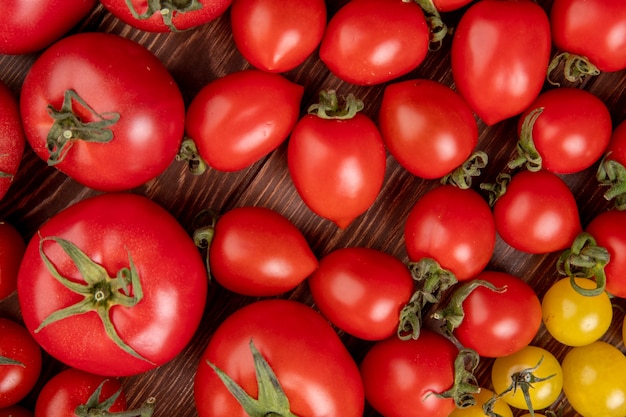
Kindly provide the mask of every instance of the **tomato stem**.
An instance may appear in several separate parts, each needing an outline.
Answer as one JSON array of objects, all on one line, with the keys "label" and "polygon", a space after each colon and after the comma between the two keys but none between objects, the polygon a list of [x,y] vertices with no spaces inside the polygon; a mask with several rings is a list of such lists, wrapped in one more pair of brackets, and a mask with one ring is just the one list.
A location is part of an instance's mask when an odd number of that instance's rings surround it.
[{"label": "tomato stem", "polygon": [[604,198],[608,201],[614,200],[614,207],[618,210],[626,210],[626,167],[620,163],[612,159],[609,159],[611,153],[609,151],[603,158],[597,170],[596,177],[601,186],[606,186],[610,188],[604,193]]},{"label": "tomato stem", "polygon": [[441,184],[450,184],[462,189],[467,189],[471,187],[473,178],[479,176],[484,168],[487,166],[488,160],[488,155],[482,151],[476,151],[470,155],[470,156],[464,163],[440,180]]},{"label": "tomato stem", "polygon": [[104,380],[91,395],[85,404],[78,406],[74,412],[76,416],[81,417],[151,417],[153,413],[156,401],[154,397],[151,397],[145,401],[140,409],[116,412],[109,411],[121,393],[122,389],[121,388],[108,398],[101,402],[99,400],[104,384],[109,380]]},{"label": "tomato stem", "polygon": [[174,25],[173,20],[177,14],[181,14],[202,9],[203,5],[200,0],[148,0],[147,9],[142,13],[138,13],[133,4],[132,0],[126,0],[127,7],[135,19],[144,20],[151,18],[153,15],[158,13],[169,30],[173,32],[177,32],[180,30]]},{"label": "tomato stem", "polygon": [[521,127],[520,137],[517,143],[517,150],[518,156],[507,164],[510,169],[515,169],[525,165],[526,169],[532,172],[538,171],[542,169],[542,157],[535,147],[532,133],[535,122],[542,113],[544,109],[542,106],[533,110],[525,117]]},{"label": "tomato stem", "polygon": [[4,365],[8,365],[19,366],[23,368],[27,367],[25,365],[25,364],[17,360],[12,359],[7,357],[1,356],[0,357],[0,366]]},{"label": "tomato stem", "polygon": [[199,175],[203,174],[206,170],[208,165],[204,160],[199,154],[197,147],[193,139],[189,138],[185,138],[182,142],[178,152],[176,156],[177,161],[187,161],[189,171],[194,175]]},{"label": "tomato stem", "polygon": [[215,211],[208,209],[209,210],[204,210],[197,214],[194,220],[194,227],[193,238],[195,245],[201,250],[206,250],[205,261],[205,266],[209,280],[210,282],[212,278],[210,263],[210,248],[215,232],[215,228],[219,216]]},{"label": "tomato stem", "polygon": [[551,84],[558,87],[560,83],[552,81],[550,77],[551,73],[558,67],[562,61],[564,64],[564,76],[567,81],[572,82],[582,81],[586,76],[596,76],[600,74],[600,70],[585,57],[565,52],[561,52],[554,57],[550,63],[547,70],[547,81]]},{"label": "tomato stem", "polygon": [[476,377],[475,372],[479,364],[480,357],[477,352],[472,349],[465,348],[460,350],[455,360],[454,367],[454,382],[452,387],[444,393],[436,394],[439,398],[452,398],[457,408],[466,408],[474,405],[476,402],[474,395],[480,391],[480,387]]},{"label": "tomato stem", "polygon": [[[607,249],[598,245],[592,235],[586,232],[582,232],[575,239],[571,247],[563,252],[557,261],[557,271],[561,274],[569,277],[572,286],[580,295],[595,297],[605,291],[606,283],[605,266],[610,262],[610,255]],[[596,284],[596,288],[591,289],[583,288],[576,283],[576,278],[584,278],[595,279]]]},{"label": "tomato stem", "polygon": [[443,21],[439,13],[432,0],[402,0],[405,2],[415,1],[422,9],[425,15],[426,20],[429,27],[430,35],[429,50],[434,51],[441,49],[444,37],[452,32]]},{"label": "tomato stem", "polygon": [[498,199],[504,195],[511,180],[511,175],[507,173],[500,173],[497,177],[495,183],[481,183],[480,188],[488,192],[489,204],[492,208]]},{"label": "tomato stem", "polygon": [[340,102],[335,90],[322,90],[319,95],[319,102],[310,106],[307,111],[310,114],[315,114],[322,119],[337,120],[346,120],[351,119],[360,111],[364,109],[364,102],[358,99],[351,93],[344,99],[343,106],[340,106]]}]

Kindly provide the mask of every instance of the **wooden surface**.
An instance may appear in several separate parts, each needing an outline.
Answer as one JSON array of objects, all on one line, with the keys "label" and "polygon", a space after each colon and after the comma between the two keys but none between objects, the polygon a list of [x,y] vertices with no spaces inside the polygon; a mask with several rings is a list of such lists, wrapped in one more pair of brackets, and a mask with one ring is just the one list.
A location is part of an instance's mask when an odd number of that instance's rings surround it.
[{"label": "wooden surface", "polygon": [[[194,215],[207,207],[224,212],[237,206],[256,205],[272,208],[289,218],[304,234],[316,254],[320,257],[335,249],[348,246],[369,246],[389,253],[407,261],[402,235],[405,219],[414,202],[427,190],[437,185],[437,181],[426,181],[408,174],[390,155],[383,189],[374,206],[343,231],[312,213],[301,201],[288,175],[285,142],[280,148],[249,168],[235,173],[222,173],[210,170],[198,178],[188,173],[183,162],[175,162],[158,178],[132,191],[148,196],[171,212],[190,233]],[[157,55],[167,67],[179,84],[187,105],[204,85],[218,77],[249,66],[235,48],[230,31],[229,15],[201,27],[180,33],[170,34],[146,33],[128,26],[111,15],[100,5],[74,31],[98,31],[115,33],[141,43]],[[157,416],[196,417],[193,399],[193,378],[198,359],[214,330],[227,315],[253,299],[232,294],[214,284],[209,291],[205,316],[195,338],[177,359],[151,372],[124,380],[130,405],[138,405],[149,396],[157,396]],[[18,174],[8,194],[0,203],[0,218],[16,226],[26,240],[30,239],[39,226],[51,216],[75,202],[97,194],[49,167],[27,148]],[[332,75],[319,60],[316,52],[302,66],[284,75],[291,80],[306,87],[302,110],[315,101],[321,89],[336,88],[340,94],[354,93],[365,101],[365,113],[375,120],[384,86],[358,87],[344,83]],[[547,288],[558,276],[554,267],[557,255],[530,255],[517,252],[498,239],[495,253],[488,268],[510,272],[527,280],[541,297]],[[480,179],[486,182],[493,181],[515,151],[517,117],[489,127],[479,122],[479,148],[489,153],[490,162]],[[600,97],[609,108],[615,125],[626,118],[626,95],[621,94],[626,86],[626,72],[602,74],[579,85]],[[564,177],[577,197],[583,225],[609,206],[595,182],[595,166],[582,173]],[[431,51],[418,69],[403,78],[429,78],[453,87],[450,69],[450,36],[439,51]],[[17,95],[26,73],[38,54],[21,56],[0,56],[0,77]],[[568,349],[551,339],[542,326],[534,343],[545,347],[561,358]],[[624,351],[621,335],[622,310],[615,309],[613,327],[602,339],[614,343]],[[45,381],[63,366],[46,356],[42,380],[25,403],[32,407],[37,391]],[[343,339],[357,362],[361,360],[369,344],[341,333]],[[13,296],[0,303],[0,315],[20,320],[17,297]],[[313,305],[307,286],[303,285],[284,296]],[[482,360],[477,376],[484,386],[489,386],[490,360]],[[346,0],[327,0],[328,12],[331,16]],[[562,407],[564,416],[576,415],[562,398],[552,409]],[[454,26],[462,11],[442,15],[449,26]],[[552,1],[544,0],[539,2],[548,11]],[[365,416],[379,415],[367,406]],[[626,309],[625,300],[616,300],[616,304]]]}]

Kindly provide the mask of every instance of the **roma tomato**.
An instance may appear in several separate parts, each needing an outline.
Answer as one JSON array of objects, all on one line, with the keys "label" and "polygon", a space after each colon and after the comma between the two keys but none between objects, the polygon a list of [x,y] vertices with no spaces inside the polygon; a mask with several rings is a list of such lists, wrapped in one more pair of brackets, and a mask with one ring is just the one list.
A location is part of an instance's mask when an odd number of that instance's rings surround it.
[{"label": "roma tomato", "polygon": [[[496,394],[492,391],[486,388],[482,387],[479,392],[473,395],[476,402],[474,405],[464,408],[457,408],[447,417],[489,417],[483,410],[483,405],[492,399]],[[497,399],[492,407],[492,411],[501,417],[513,417],[512,411],[508,404],[503,399]],[[538,417],[537,413],[534,417]]]},{"label": "roma tomato", "polygon": [[26,248],[24,240],[16,228],[10,224],[5,222],[0,222],[0,301],[6,298],[14,292],[17,288],[17,280],[19,267]]},{"label": "roma tomato", "polygon": [[[308,416],[315,417],[330,416],[361,417],[364,409],[363,387],[357,366],[335,331],[321,315],[306,305],[295,301],[279,299],[258,301],[241,308],[225,319],[214,333],[200,360],[194,382],[194,397],[199,417],[246,417],[250,415],[271,415],[270,411],[285,416]],[[220,370],[254,399],[259,398],[255,414],[249,409],[245,411],[228,389],[214,367]],[[262,388],[269,389],[274,393],[281,389],[280,397],[285,409],[268,409],[267,395],[263,395]],[[254,366],[261,367],[264,361],[272,372],[263,367],[263,379],[258,381]]]},{"label": "roma tomato", "polygon": [[308,278],[308,284],[316,306],[334,325],[352,335],[367,340],[380,340],[395,334],[398,328],[400,312],[409,301],[413,292],[413,280],[407,266],[392,255],[374,249],[362,247],[337,249],[320,259],[320,267]]},{"label": "roma tomato", "polygon": [[231,4],[233,0],[195,0],[177,1],[155,0],[102,0],[101,2],[108,11],[124,22],[138,29],[151,32],[174,32],[193,28],[214,20],[223,15]]},{"label": "roma tomato", "polygon": [[269,72],[285,72],[298,66],[313,53],[320,43],[327,23],[326,3],[322,0],[300,0],[296,1],[272,0],[235,0],[230,8],[231,27],[235,44],[237,48],[247,61],[257,68]]},{"label": "roma tomato", "polygon": [[42,367],[42,354],[39,346],[31,336],[26,328],[19,324],[8,319],[0,318],[0,409],[14,405],[26,397],[35,386],[40,375]]},{"label": "roma tomato", "polygon": [[626,297],[626,276],[624,273],[626,266],[626,212],[618,210],[610,210],[601,213],[592,219],[585,229],[595,240],[597,245],[606,249],[611,260],[604,266],[604,272],[606,276],[606,291],[611,295],[622,298]]},{"label": "roma tomato", "polygon": [[441,178],[453,171],[468,159],[478,142],[478,128],[472,112],[466,103],[455,91],[440,83],[424,79],[416,79],[391,84],[385,87],[378,117],[378,124],[387,149],[402,166],[416,176],[427,179]]},{"label": "roma tomato", "polygon": [[422,196],[414,205],[407,218],[404,233],[405,245],[410,261],[417,262],[424,258],[430,258],[438,262],[441,267],[453,273],[457,280],[468,280],[483,270],[491,258],[495,246],[496,236],[494,218],[487,202],[473,189],[461,189],[451,185],[442,185],[432,189]]},{"label": "roma tomato", "polygon": [[0,409],[0,417],[33,417],[33,413],[27,409],[23,407],[19,406],[10,406],[12,407],[4,408]]},{"label": "roma tomato", "polygon": [[608,188],[604,195],[605,199],[613,201],[616,209],[626,209],[626,121],[621,121],[613,131],[604,157],[596,172],[596,177],[600,185]]},{"label": "roma tomato", "polygon": [[114,191],[127,190],[143,184],[161,174],[173,161],[179,149],[184,131],[184,105],[181,92],[164,65],[149,51],[139,44],[116,35],[104,33],[81,33],[64,38],[47,49],[33,64],[23,83],[20,100],[22,117],[27,140],[39,157],[85,186],[102,191]]},{"label": "roma tomato", "polygon": [[321,42],[319,54],[320,58],[335,76],[347,82],[359,85],[373,85],[392,80],[408,73],[418,67],[427,55],[429,43],[429,29],[423,11],[417,3],[391,0],[353,0],[344,5],[330,20]]},{"label": "roma tomato", "polygon": [[550,58],[551,46],[550,25],[547,15],[540,5],[530,0],[484,0],[475,3],[464,13],[454,31],[451,53],[452,73],[457,90],[467,101],[469,105],[488,126],[519,114],[529,106],[539,94],[544,82]]},{"label": "roma tomato", "polygon": [[0,115],[0,200],[6,195],[16,175],[20,165],[24,151],[26,142],[22,125],[18,102],[16,98],[6,85],[0,81],[0,107],[3,111]]},{"label": "roma tomato", "polygon": [[251,296],[265,296],[278,295],[294,288],[307,278],[318,267],[318,261],[305,238],[295,225],[279,213],[270,209],[261,207],[241,207],[230,210],[220,217],[215,226],[209,249],[210,274],[224,287],[236,293]]},{"label": "roma tomato", "polygon": [[95,374],[115,376],[133,375],[153,369],[171,360],[186,346],[198,327],[206,303],[207,280],[204,262],[192,239],[167,211],[147,198],[139,195],[106,193],[79,202],[59,212],[43,224],[28,244],[18,276],[18,300],[27,328],[46,351],[65,364]]},{"label": "roma tomato", "polygon": [[221,171],[236,171],[246,168],[274,150],[287,138],[297,121],[300,113],[300,105],[304,90],[302,86],[295,84],[278,74],[273,74],[258,70],[245,70],[226,75],[211,82],[201,89],[192,101],[187,111],[185,124],[187,135],[194,141],[199,157],[211,167]]}]

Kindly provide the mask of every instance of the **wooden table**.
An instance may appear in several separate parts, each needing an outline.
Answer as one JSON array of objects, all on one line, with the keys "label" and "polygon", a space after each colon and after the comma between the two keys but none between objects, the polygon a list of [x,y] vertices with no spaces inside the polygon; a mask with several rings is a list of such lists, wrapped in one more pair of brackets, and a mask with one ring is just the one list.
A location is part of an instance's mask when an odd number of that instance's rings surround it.
[{"label": "wooden table", "polygon": [[[175,162],[158,178],[132,191],[150,198],[168,210],[191,233],[193,217],[203,209],[210,208],[224,212],[237,206],[252,205],[269,207],[285,215],[304,233],[316,255],[320,257],[335,249],[350,246],[367,246],[387,252],[407,261],[403,240],[404,221],[415,200],[438,183],[413,177],[389,155],[384,186],[375,205],[343,231],[330,222],[313,214],[300,199],[289,177],[286,162],[286,142],[268,156],[247,169],[232,174],[210,170],[201,176],[192,176],[183,162]],[[232,72],[250,67],[236,49],[230,31],[228,13],[212,23],[182,33],[164,34],[146,33],[122,23],[98,5],[74,31],[98,31],[115,33],[141,43],[157,55],[171,72],[181,88],[186,104],[211,80]],[[198,360],[213,331],[227,315],[255,299],[235,295],[213,283],[209,292],[204,319],[196,336],[179,357],[160,368],[145,374],[125,379],[124,384],[131,405],[137,405],[150,396],[156,396],[158,402],[156,416],[196,417],[193,399],[193,379]],[[0,203],[0,218],[16,226],[26,240],[30,239],[40,225],[57,212],[78,201],[97,194],[50,167],[27,148],[18,174],[8,194]],[[384,86],[359,87],[342,82],[328,71],[315,53],[301,66],[285,75],[289,79],[304,86],[303,111],[316,100],[320,89],[334,88],[341,94],[353,93],[364,100],[366,114],[375,120]],[[498,238],[494,257],[487,268],[510,272],[528,281],[541,297],[557,276],[555,265],[558,254],[530,255],[515,251]],[[517,117],[488,127],[479,121],[479,148],[488,153],[491,162],[483,172],[482,181],[493,181],[515,151]],[[597,95],[607,104],[615,125],[626,118],[626,74],[622,71],[587,79],[579,86]],[[577,198],[583,225],[609,206],[596,184],[595,166],[579,174],[564,177]],[[450,68],[450,36],[439,51],[431,51],[418,69],[403,78],[428,78],[453,86]],[[17,95],[26,74],[38,54],[21,56],[0,56],[0,77]],[[552,339],[542,326],[533,343],[547,348],[561,359],[568,349]],[[24,403],[32,407],[40,386],[63,366],[46,355],[41,382]],[[624,350],[621,335],[622,311],[616,309],[612,328],[603,338]],[[21,320],[16,294],[0,303],[0,316]],[[360,361],[370,344],[340,333],[356,361]],[[284,296],[313,305],[305,283]],[[482,384],[489,386],[490,360],[482,360],[477,376]],[[443,15],[448,25],[454,26],[461,16],[461,11]],[[562,407],[564,417],[575,414],[562,398],[553,408]],[[330,16],[347,0],[327,1]],[[548,11],[552,1],[540,0],[540,4]],[[368,406],[364,416],[379,415]],[[615,300],[616,304],[626,309],[625,300]]]}]

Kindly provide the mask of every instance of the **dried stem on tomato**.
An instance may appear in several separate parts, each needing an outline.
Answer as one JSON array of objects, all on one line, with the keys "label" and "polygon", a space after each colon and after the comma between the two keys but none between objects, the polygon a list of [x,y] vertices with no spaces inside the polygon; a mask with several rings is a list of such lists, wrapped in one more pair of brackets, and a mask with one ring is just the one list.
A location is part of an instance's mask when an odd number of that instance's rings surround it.
[{"label": "dried stem on tomato", "polygon": [[[597,245],[596,241],[591,234],[584,232],[576,237],[571,247],[563,252],[557,261],[557,272],[570,278],[570,282],[573,288],[580,294],[586,296],[596,296],[605,291],[606,283],[605,267],[610,260],[610,255],[606,248]],[[590,289],[580,287],[576,282],[576,278],[584,278],[595,279],[596,284],[596,288]]]}]

